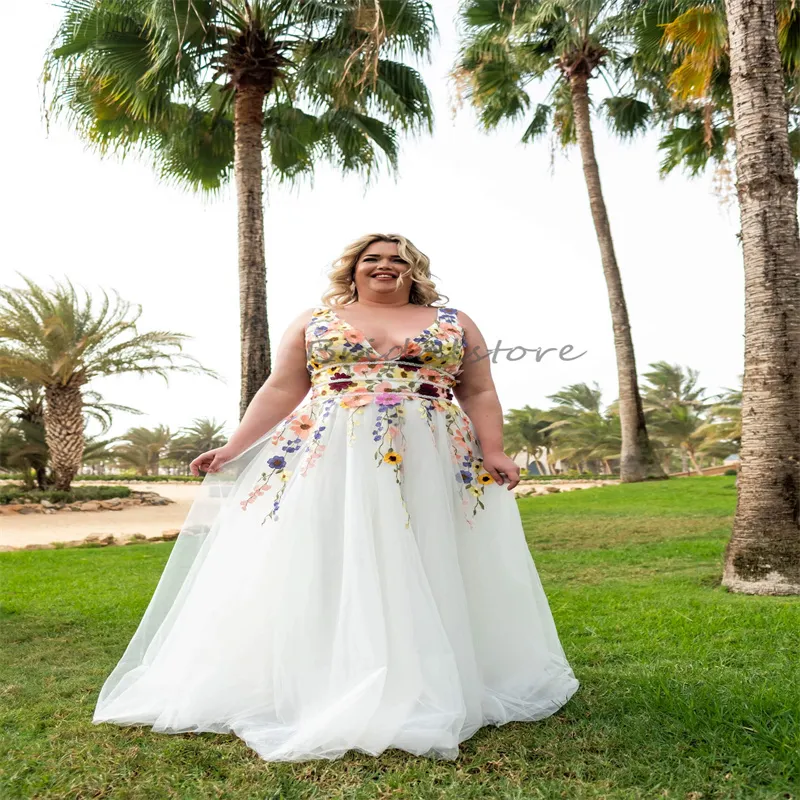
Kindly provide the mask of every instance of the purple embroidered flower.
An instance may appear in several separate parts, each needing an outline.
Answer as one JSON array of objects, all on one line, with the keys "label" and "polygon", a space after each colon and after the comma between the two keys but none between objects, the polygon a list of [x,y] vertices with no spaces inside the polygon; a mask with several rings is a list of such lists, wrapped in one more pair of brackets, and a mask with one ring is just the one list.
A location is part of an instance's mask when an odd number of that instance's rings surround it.
[{"label": "purple embroidered flower", "polygon": [[286,461],[284,457],[280,456],[274,456],[269,459],[267,463],[271,468],[276,469],[282,469],[286,466]]},{"label": "purple embroidered flower", "polygon": [[472,479],[472,475],[469,471],[465,470],[461,470],[460,473],[463,483],[467,484],[471,483]]}]

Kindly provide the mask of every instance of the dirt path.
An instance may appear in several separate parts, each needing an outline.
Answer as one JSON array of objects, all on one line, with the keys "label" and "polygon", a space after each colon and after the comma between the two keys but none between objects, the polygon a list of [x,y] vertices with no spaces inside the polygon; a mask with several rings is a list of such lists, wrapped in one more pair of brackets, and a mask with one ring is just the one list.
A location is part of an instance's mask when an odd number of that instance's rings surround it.
[{"label": "dirt path", "polygon": [[[141,534],[148,538],[160,536],[164,531],[181,529],[199,489],[199,484],[133,482],[125,485],[134,490],[151,490],[176,502],[165,506],[126,507],[119,511],[59,512],[52,514],[13,514],[0,516],[0,547],[20,548],[29,545],[81,541],[90,536],[119,536]],[[534,491],[538,494],[547,494],[547,486],[556,486],[561,491],[590,488],[612,482],[608,481],[583,482],[552,480],[519,485],[515,491],[524,494]]]},{"label": "dirt path", "polygon": [[72,541],[81,541],[92,535],[103,537],[111,534],[117,536],[139,533],[148,538],[159,536],[166,530],[181,528],[200,486],[191,484],[152,484],[141,482],[123,484],[134,490],[151,490],[176,502],[170,505],[130,507],[117,511],[57,512],[53,514],[13,514],[0,517],[0,546],[19,548],[31,544],[47,544]]}]

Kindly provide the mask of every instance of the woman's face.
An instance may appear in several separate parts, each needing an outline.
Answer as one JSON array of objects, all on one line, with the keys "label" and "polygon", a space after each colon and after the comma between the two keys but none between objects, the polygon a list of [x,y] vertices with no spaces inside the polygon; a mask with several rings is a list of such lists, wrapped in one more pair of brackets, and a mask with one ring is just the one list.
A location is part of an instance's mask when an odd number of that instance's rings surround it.
[{"label": "woman's face", "polygon": [[411,283],[407,278],[402,287],[398,287],[397,277],[409,268],[410,264],[398,255],[398,247],[396,242],[375,241],[366,248],[357,261],[354,272],[357,293],[359,298],[368,298],[378,296],[385,297],[397,292],[399,298],[401,294],[407,299],[410,295]]}]

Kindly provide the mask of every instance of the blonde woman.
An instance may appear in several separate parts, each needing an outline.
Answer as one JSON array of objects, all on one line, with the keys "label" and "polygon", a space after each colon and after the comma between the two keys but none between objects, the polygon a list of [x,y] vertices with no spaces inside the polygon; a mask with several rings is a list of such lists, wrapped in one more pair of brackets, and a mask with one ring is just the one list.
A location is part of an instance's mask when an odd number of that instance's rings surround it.
[{"label": "blonde woman", "polygon": [[538,720],[554,714],[579,688],[562,648],[551,613],[525,539],[513,491],[520,471],[503,451],[501,407],[493,384],[483,336],[468,314],[443,304],[430,275],[428,258],[403,236],[372,234],[352,242],[335,264],[323,303],[298,315],[282,338],[274,369],[225,446],[202,454],[192,464],[193,473],[207,473],[147,610],[124,655],[103,686],[94,715],[94,723],[145,724],[162,733],[211,731],[237,734],[266,761],[333,759],[352,749],[375,755],[394,747],[419,755],[456,758],[459,744],[485,725]]}]

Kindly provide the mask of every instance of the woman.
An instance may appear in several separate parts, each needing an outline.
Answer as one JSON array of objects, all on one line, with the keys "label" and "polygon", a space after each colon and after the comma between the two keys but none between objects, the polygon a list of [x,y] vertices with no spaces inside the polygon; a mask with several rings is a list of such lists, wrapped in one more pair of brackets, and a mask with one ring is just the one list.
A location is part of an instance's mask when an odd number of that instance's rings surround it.
[{"label": "woman", "polygon": [[101,691],[93,722],[150,725],[157,732],[235,732],[266,761],[337,758],[351,748],[376,755],[391,747],[422,755],[456,758],[459,744],[483,725],[545,718],[565,704],[579,685],[566,659],[524,535],[514,493],[520,470],[503,452],[501,407],[492,381],[485,341],[472,319],[461,310],[432,304],[441,299],[430,277],[428,258],[402,236],[373,234],[351,243],[335,265],[324,304],[300,313],[283,336],[273,373],[256,395],[228,443],[193,460],[192,473],[207,472],[139,628]]}]

